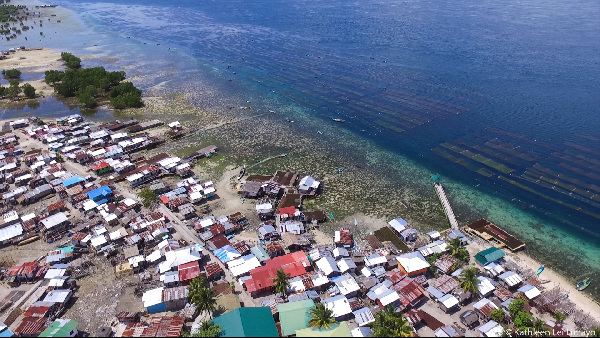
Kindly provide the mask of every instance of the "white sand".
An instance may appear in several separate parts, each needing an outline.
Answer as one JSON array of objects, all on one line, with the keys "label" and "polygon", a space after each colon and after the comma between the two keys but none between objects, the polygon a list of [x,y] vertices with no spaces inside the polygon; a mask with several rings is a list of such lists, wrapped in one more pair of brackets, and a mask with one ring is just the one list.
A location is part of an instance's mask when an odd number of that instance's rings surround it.
[{"label": "white sand", "polygon": [[20,70],[23,72],[44,72],[48,70],[56,70],[62,67],[60,52],[53,50],[44,48],[37,50],[32,50],[18,51],[9,55],[7,59],[3,60],[0,60],[0,69],[10,69],[15,68]]}]

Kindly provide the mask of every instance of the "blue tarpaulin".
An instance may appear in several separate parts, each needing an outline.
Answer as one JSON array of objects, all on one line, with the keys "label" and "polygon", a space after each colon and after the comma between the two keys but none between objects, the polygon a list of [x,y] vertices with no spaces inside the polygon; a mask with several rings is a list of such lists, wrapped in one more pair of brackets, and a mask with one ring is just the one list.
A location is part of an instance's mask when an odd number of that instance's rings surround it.
[{"label": "blue tarpaulin", "polygon": [[109,197],[112,193],[110,187],[106,186],[102,186],[89,192],[87,194],[89,198],[95,201]]},{"label": "blue tarpaulin", "polygon": [[68,188],[68,187],[86,180],[83,178],[79,176],[75,176],[73,177],[62,181],[63,185]]}]

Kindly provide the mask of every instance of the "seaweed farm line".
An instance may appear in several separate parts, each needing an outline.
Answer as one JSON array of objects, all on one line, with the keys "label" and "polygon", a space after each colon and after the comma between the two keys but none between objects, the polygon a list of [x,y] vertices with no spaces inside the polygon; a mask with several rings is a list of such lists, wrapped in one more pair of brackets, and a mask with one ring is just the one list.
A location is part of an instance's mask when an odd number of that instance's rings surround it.
[{"label": "seaweed farm line", "polygon": [[455,216],[445,192],[441,184],[437,182],[434,184],[436,192],[441,202],[442,206],[450,224],[452,229],[458,230],[459,226]]}]

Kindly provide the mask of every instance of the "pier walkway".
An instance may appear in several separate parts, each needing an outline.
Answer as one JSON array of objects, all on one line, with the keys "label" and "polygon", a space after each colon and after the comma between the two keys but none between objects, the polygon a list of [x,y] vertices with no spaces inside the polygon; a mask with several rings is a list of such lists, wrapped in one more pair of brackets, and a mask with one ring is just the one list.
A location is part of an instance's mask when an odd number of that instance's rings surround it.
[{"label": "pier walkway", "polygon": [[439,182],[435,182],[434,185],[437,194],[441,202],[442,206],[450,224],[452,229],[456,229],[457,230],[459,229],[459,225],[457,221],[448,199],[444,190],[442,186]]}]

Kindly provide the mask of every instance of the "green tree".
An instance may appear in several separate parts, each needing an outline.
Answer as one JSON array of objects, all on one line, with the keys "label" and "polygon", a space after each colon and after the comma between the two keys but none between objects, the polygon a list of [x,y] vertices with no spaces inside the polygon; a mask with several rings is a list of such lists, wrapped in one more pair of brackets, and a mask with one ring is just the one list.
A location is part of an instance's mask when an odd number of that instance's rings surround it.
[{"label": "green tree", "polygon": [[504,310],[500,309],[496,309],[490,312],[490,319],[498,323],[503,323],[505,318],[505,314]]},{"label": "green tree", "polygon": [[558,311],[554,313],[553,317],[557,323],[561,323],[566,319],[566,315],[559,311]]},{"label": "green tree", "polygon": [[142,189],[138,194],[142,201],[143,206],[147,208],[149,207],[158,200],[158,197],[154,192],[149,189]]},{"label": "green tree", "polygon": [[588,337],[600,337],[600,327],[598,326],[596,326],[589,329],[589,333]]},{"label": "green tree", "polygon": [[19,79],[21,75],[21,71],[17,69],[11,69],[7,70],[3,70],[2,73],[5,79]]},{"label": "green tree", "polygon": [[376,337],[412,337],[414,332],[412,327],[406,318],[395,311],[395,308],[391,306],[387,306],[384,310],[375,314],[375,321],[372,328],[373,336]]},{"label": "green tree", "polygon": [[0,98],[4,98],[2,97],[7,96],[8,92],[8,88],[4,87],[0,85]]},{"label": "green tree", "polygon": [[536,337],[548,337],[551,335],[552,331],[546,326],[545,321],[544,321],[540,319],[536,319],[532,321],[533,336]]},{"label": "green tree", "polygon": [[65,63],[67,67],[68,68],[73,69],[77,69],[81,67],[81,59],[68,52],[62,52],[61,54],[61,58]]},{"label": "green tree", "polygon": [[25,96],[30,99],[35,98],[36,94],[36,90],[35,89],[31,84],[27,83],[22,86],[22,90]]},{"label": "green tree", "polygon": [[19,85],[19,83],[17,80],[13,80],[11,81],[7,91],[7,96],[9,96],[11,98],[16,98],[21,93],[22,89]]},{"label": "green tree", "polygon": [[518,313],[526,311],[525,310],[525,301],[521,299],[513,299],[509,304],[508,306],[509,312],[510,317],[514,319]]},{"label": "green tree", "polygon": [[277,269],[276,278],[272,279],[274,283],[274,288],[275,292],[283,295],[284,297],[287,296],[287,291],[290,285],[289,278],[290,278],[290,274],[286,274],[283,268],[282,268],[278,270]]},{"label": "green tree", "polygon": [[54,85],[58,82],[62,81],[63,75],[64,77],[64,72],[56,70],[50,70],[45,72],[45,82],[50,85]]},{"label": "green tree", "polygon": [[86,91],[85,91],[80,94],[79,93],[78,100],[80,104],[82,104],[83,107],[88,108],[94,108],[97,104],[96,100],[94,99],[93,95]]},{"label": "green tree", "polygon": [[216,308],[216,301],[213,292],[208,288],[204,286],[205,282],[205,278],[202,276],[198,276],[192,280],[189,286],[189,290],[188,299],[191,303],[195,304],[197,309],[201,313],[207,312],[211,317]]},{"label": "green tree", "polygon": [[327,330],[332,328],[332,326],[338,322],[332,316],[332,312],[329,308],[328,310],[323,303],[317,303],[315,306],[309,309],[309,316],[311,317],[308,322],[309,327],[319,329],[323,329]]},{"label": "green tree", "polygon": [[219,325],[215,324],[210,321],[203,321],[200,327],[196,333],[191,334],[187,332],[182,332],[181,337],[218,337],[222,334],[223,330]]},{"label": "green tree", "polygon": [[474,295],[479,291],[478,282],[479,284],[478,274],[478,270],[474,267],[464,269],[459,276],[459,282],[460,287],[462,287],[465,292],[470,291]]},{"label": "green tree", "polygon": [[514,319],[514,324],[516,328],[522,329],[531,328],[533,323],[533,319],[532,315],[524,311],[520,311],[522,312],[517,313]]}]

